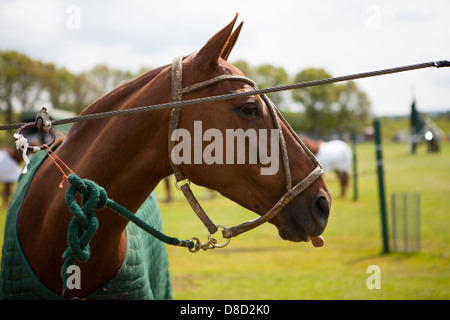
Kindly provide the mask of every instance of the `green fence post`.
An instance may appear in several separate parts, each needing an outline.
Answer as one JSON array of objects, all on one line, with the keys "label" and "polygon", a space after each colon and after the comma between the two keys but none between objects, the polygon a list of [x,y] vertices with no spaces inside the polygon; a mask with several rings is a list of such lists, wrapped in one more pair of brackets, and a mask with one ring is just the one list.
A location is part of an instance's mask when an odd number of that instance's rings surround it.
[{"label": "green fence post", "polygon": [[373,123],[374,127],[375,141],[376,159],[376,163],[378,179],[379,195],[380,209],[381,221],[383,244],[383,253],[389,253],[389,244],[388,233],[387,220],[386,205],[384,185],[384,173],[383,169],[382,148],[382,144],[380,123],[380,119],[375,119]]},{"label": "green fence post", "polygon": [[357,135],[355,130],[352,130],[351,136],[352,144],[352,151],[353,179],[353,199],[354,201],[358,200],[358,190],[357,177],[358,179],[357,170],[357,154],[356,150],[357,140]]}]

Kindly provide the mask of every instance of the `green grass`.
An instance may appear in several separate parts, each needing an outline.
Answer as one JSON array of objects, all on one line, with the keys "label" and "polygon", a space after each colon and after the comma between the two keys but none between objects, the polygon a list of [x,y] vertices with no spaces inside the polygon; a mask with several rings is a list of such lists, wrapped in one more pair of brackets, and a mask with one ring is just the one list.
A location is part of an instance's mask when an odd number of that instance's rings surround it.
[{"label": "green grass", "polygon": [[[338,199],[339,189],[336,178],[331,174],[325,177],[333,196],[332,212],[328,226],[324,234],[325,246],[321,248],[313,248],[311,243],[293,243],[281,240],[274,226],[267,224],[233,239],[226,248],[193,254],[183,248],[167,246],[175,299],[406,299],[450,299],[450,235],[449,228],[450,160],[450,144],[444,144],[440,154],[427,154],[423,146],[415,156],[408,155],[408,145],[385,142],[383,152],[385,163],[385,179],[387,197],[393,192],[420,192],[422,203],[422,240],[421,251],[417,253],[399,253],[381,254],[382,242],[381,237],[374,144],[358,144],[359,200],[353,202],[351,189],[347,199]],[[175,202],[168,204],[161,202],[165,195],[163,185],[157,187],[166,234],[184,239],[198,237],[203,243],[207,238],[207,231],[179,192],[173,188]],[[255,214],[216,194],[214,199],[206,200],[204,189],[194,186],[194,190],[205,210],[217,224],[234,225],[254,218]],[[366,271],[369,265],[379,265],[381,272],[381,289],[368,290],[366,283],[369,276]],[[3,239],[4,208],[0,212],[0,243]]]},{"label": "green grass", "polygon": [[[331,174],[325,177],[333,196],[332,212],[328,227],[324,234],[326,242],[324,248],[316,249],[309,243],[290,243],[280,239],[274,226],[266,225],[233,239],[226,248],[192,254],[183,249],[168,247],[175,299],[450,299],[450,245],[448,197],[450,190],[450,144],[445,144],[440,154],[427,154],[423,145],[415,156],[409,155],[407,144],[386,143],[383,150],[385,162],[385,180],[387,197],[393,192],[420,192],[422,203],[422,250],[417,253],[399,253],[381,254],[382,248],[374,144],[368,143],[358,145],[359,169],[359,201],[353,201],[351,191],[347,199],[338,199],[339,188],[336,178]],[[178,192],[176,202],[169,204],[160,203],[166,233],[182,238],[198,237],[205,242],[207,232]],[[215,223],[231,226],[255,217],[252,213],[217,195],[215,199],[200,201]],[[371,265],[379,265],[381,272],[381,289],[368,290],[366,283],[369,276],[366,268]],[[157,190],[161,200],[165,194],[160,185]],[[203,197],[203,190],[198,188],[199,199]]]}]

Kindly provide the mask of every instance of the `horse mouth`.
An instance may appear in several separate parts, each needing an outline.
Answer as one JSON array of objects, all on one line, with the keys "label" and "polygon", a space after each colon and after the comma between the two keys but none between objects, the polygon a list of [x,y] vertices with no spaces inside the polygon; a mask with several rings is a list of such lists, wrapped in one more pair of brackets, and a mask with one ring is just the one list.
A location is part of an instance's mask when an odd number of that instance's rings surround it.
[{"label": "horse mouth", "polygon": [[288,227],[283,227],[279,228],[279,235],[283,240],[287,240],[295,242],[307,242],[311,241],[311,242],[314,247],[320,247],[324,246],[325,242],[324,238],[320,235],[314,236],[310,236],[298,223],[294,228],[292,224]]},{"label": "horse mouth", "polygon": [[314,247],[322,247],[324,244],[324,239],[321,235],[324,231],[328,223],[329,205],[324,199],[321,198],[319,206],[322,213],[318,214],[316,210],[308,214],[304,210],[300,210],[301,214],[298,207],[288,205],[280,214],[278,221],[279,222],[274,224],[278,227],[279,234],[282,239],[297,242],[311,242]]}]

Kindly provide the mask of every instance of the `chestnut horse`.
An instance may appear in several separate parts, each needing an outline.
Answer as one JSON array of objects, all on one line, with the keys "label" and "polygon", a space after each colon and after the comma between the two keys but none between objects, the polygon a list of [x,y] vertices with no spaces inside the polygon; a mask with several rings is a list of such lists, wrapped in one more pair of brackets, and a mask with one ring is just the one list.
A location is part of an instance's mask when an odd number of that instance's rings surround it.
[{"label": "chestnut horse", "polygon": [[[145,113],[80,122],[74,124],[63,142],[54,152],[80,177],[90,179],[106,189],[108,196],[132,212],[136,212],[161,180],[173,173],[169,151],[169,138],[168,133],[170,110],[162,109]],[[23,253],[35,276],[46,287],[55,293],[61,292],[63,285],[60,275],[63,262],[61,257],[67,246],[67,227],[72,217],[66,205],[63,192],[68,187],[66,182],[62,190],[58,189],[62,174],[47,157],[39,168],[29,186],[17,223],[17,234]],[[275,175],[260,175],[260,169],[265,166],[259,162],[255,164],[192,164],[182,163],[178,166],[193,183],[215,190],[228,198],[260,215],[269,211],[286,192],[285,171],[279,170]],[[127,240],[125,231],[128,221],[107,209],[97,211],[99,227],[90,244],[92,255],[86,263],[79,264],[82,276],[80,289],[67,290],[64,298],[86,297],[114,277],[120,268],[127,249]],[[274,129],[274,121],[266,103],[259,95],[222,101],[193,105],[182,108],[178,126],[193,133],[194,121],[202,121],[204,130],[214,128],[225,134],[226,129],[234,128]],[[319,177],[305,190],[290,201],[270,222],[276,226],[282,239],[298,242],[303,241],[318,241],[326,226],[331,204],[331,197],[323,179]],[[84,110],[82,114],[87,114],[171,102],[172,72],[170,64],[150,71],[118,87],[94,102]],[[182,62],[182,85],[187,86],[225,75],[244,76],[239,70],[226,61],[238,37],[242,24],[233,32],[236,16],[234,20],[210,39],[198,52],[188,55]],[[289,184],[295,185],[307,177],[317,166],[283,122],[281,127],[291,168]],[[255,90],[248,82],[224,80],[183,95],[184,100],[229,93]]]},{"label": "chestnut horse", "polygon": [[299,135],[308,148],[313,152],[317,159],[321,164],[325,173],[332,171],[336,172],[340,184],[341,196],[345,198],[350,179],[350,174],[352,158],[352,152],[349,146],[343,140],[333,140],[326,142],[322,140],[316,140],[308,138],[302,135]]}]

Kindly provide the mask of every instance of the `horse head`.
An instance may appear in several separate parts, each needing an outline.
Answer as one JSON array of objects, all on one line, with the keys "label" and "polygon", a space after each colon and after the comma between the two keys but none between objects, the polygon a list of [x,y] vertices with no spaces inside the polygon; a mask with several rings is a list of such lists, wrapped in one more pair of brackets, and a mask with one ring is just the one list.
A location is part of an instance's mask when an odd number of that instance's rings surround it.
[{"label": "horse head", "polygon": [[[170,154],[172,158],[188,179],[197,184],[215,190],[246,208],[262,216],[270,210],[289,189],[304,180],[318,165],[299,140],[286,122],[279,122],[277,126],[275,109],[267,98],[258,95],[189,106],[180,113],[177,130],[169,139],[176,140]],[[242,23],[233,31],[237,16],[232,22],[215,35],[198,51],[184,58],[181,65],[182,73],[182,88],[191,88],[183,92],[183,100],[254,90],[251,81],[245,81],[243,73],[227,61],[231,51],[238,38]],[[320,236],[327,225],[331,202],[330,194],[322,177],[318,177],[306,189],[296,196],[276,215],[269,220],[278,228],[280,236],[284,239],[297,242],[313,240],[315,246],[323,246],[323,240]],[[210,85],[203,85],[210,79],[219,79]],[[282,167],[286,165],[291,168],[287,171]],[[280,139],[285,140],[280,148]]]}]

